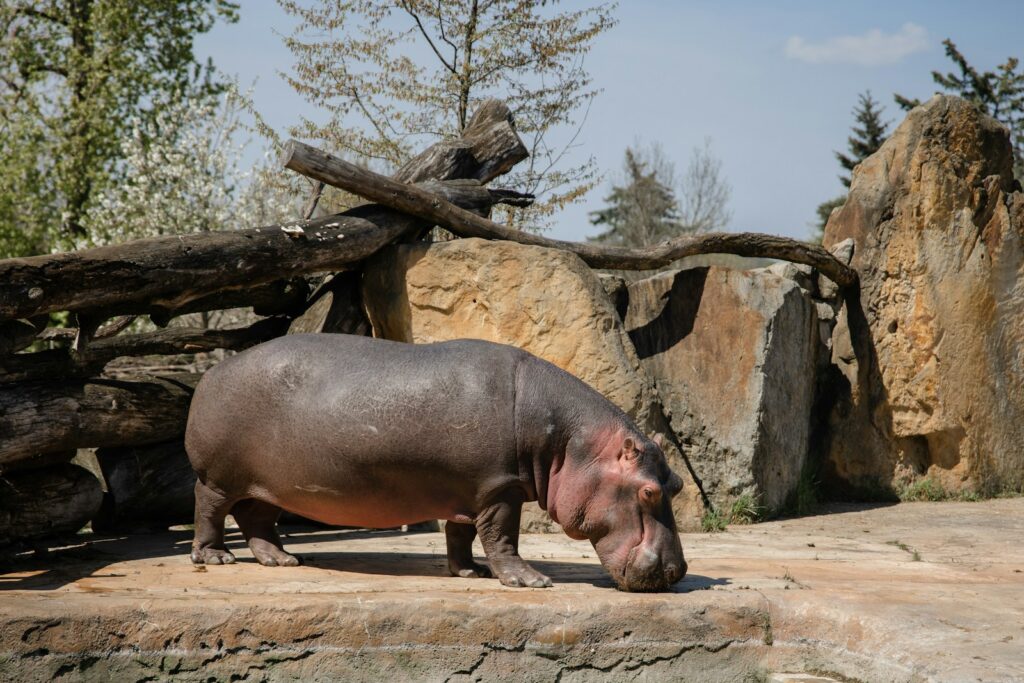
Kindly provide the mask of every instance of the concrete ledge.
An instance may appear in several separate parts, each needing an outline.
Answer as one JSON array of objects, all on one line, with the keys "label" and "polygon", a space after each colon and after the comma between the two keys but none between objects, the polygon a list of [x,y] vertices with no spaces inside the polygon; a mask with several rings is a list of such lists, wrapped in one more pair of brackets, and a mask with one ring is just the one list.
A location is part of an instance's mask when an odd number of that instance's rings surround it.
[{"label": "concrete ledge", "polygon": [[507,589],[493,581],[444,577],[444,540],[441,534],[406,535],[388,532],[295,531],[285,541],[307,564],[297,568],[263,568],[243,548],[238,564],[197,571],[187,562],[189,531],[122,538],[78,537],[87,543],[38,558],[17,558],[0,576],[0,680],[299,680],[619,680],[756,681],[781,671],[863,681],[1007,681],[1024,679],[1024,500],[981,503],[906,504],[731,529],[726,534],[683,536],[692,574],[670,594],[641,595],[616,592],[588,545],[559,536],[525,536],[522,553],[557,582],[553,590]]}]

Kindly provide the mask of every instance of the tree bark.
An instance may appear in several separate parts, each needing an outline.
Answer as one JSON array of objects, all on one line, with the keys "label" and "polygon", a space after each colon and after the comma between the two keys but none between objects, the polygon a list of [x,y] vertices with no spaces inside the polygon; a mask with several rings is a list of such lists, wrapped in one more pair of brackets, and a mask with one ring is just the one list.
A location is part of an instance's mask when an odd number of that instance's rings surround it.
[{"label": "tree bark", "polygon": [[812,266],[844,288],[856,285],[857,273],[823,248],[787,238],[757,233],[713,233],[683,236],[659,245],[646,248],[612,247],[555,240],[507,227],[466,211],[423,188],[404,184],[372,172],[292,139],[286,144],[282,163],[287,168],[445,228],[460,236],[508,240],[530,245],[566,250],[577,254],[591,267],[624,270],[649,270],[666,266],[683,257],[711,253],[728,253],[742,256],[781,259]]},{"label": "tree bark", "polygon": [[470,178],[486,183],[507,172],[519,162],[530,155],[515,130],[512,113],[503,101],[492,99],[482,102],[457,140],[439,142],[405,164],[393,177],[397,182],[412,183],[434,180],[441,181],[462,178]]},{"label": "tree bark", "polygon": [[[24,318],[55,311],[102,311],[104,315],[146,313],[154,309],[179,310],[212,293],[240,289],[298,275],[344,269],[364,259],[405,234],[429,228],[431,224],[404,213],[369,204],[334,216],[277,226],[231,231],[159,237],[68,253],[0,260],[0,319]],[[495,202],[507,200],[501,193],[493,193],[472,180],[426,184],[432,196],[441,196],[468,210],[487,213]],[[284,229],[296,231],[292,237]]]},{"label": "tree bark", "polygon": [[178,437],[183,433],[193,389],[200,376],[185,374],[164,377],[126,380],[93,379],[57,382],[33,382],[0,388],[0,465],[25,459],[41,454],[80,448],[140,445],[159,442]]},{"label": "tree bark", "polygon": [[48,322],[48,316],[38,316],[31,320],[19,319],[0,323],[0,356],[16,352],[27,347],[33,343],[40,332],[45,329]]},{"label": "tree bark", "polygon": [[62,464],[46,468],[8,474],[0,479],[0,544],[39,538],[64,533],[74,533],[83,527],[99,509],[103,495],[99,481],[88,471],[75,465]]},{"label": "tree bark", "polygon": [[315,333],[341,333],[365,336],[370,336],[372,330],[363,308],[360,284],[362,277],[361,271],[347,271],[335,275],[318,289],[311,298],[311,304],[304,313],[293,321],[288,330],[288,334]]},{"label": "tree bark", "polygon": [[82,377],[100,373],[109,361],[122,356],[170,355],[198,353],[218,349],[241,350],[283,334],[288,330],[289,320],[282,318],[267,318],[245,328],[229,329],[174,328],[144,334],[117,336],[94,340],[81,353],[69,348],[0,357],[0,384],[5,384],[60,377]]},{"label": "tree bark", "polygon": [[185,314],[236,308],[252,308],[255,314],[261,316],[298,315],[304,308],[311,291],[310,283],[303,276],[289,279],[284,279],[240,289],[227,290],[200,297],[176,308],[166,308],[154,307],[149,312],[150,320],[159,327],[164,327],[174,318]]}]

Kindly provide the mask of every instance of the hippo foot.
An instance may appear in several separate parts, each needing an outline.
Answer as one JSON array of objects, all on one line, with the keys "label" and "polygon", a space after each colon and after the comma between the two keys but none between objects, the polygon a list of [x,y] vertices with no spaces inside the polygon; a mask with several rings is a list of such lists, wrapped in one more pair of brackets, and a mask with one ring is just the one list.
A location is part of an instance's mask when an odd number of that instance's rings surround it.
[{"label": "hippo foot", "polygon": [[191,560],[193,564],[202,565],[200,564],[212,565],[233,564],[237,560],[232,553],[225,549],[220,549],[209,547],[205,548],[194,548],[191,554]]},{"label": "hippo foot", "polygon": [[453,576],[464,578],[491,578],[492,574],[490,568],[485,565],[473,562],[466,566],[450,567],[450,571]]},{"label": "hippo foot", "polygon": [[299,558],[282,550],[274,550],[277,552],[269,553],[264,553],[254,554],[258,562],[264,566],[298,566],[300,562]]},{"label": "hippo foot", "polygon": [[530,567],[526,566],[512,570],[499,571],[498,576],[499,580],[503,585],[511,587],[520,587],[543,588],[552,587],[553,584],[551,579]]}]

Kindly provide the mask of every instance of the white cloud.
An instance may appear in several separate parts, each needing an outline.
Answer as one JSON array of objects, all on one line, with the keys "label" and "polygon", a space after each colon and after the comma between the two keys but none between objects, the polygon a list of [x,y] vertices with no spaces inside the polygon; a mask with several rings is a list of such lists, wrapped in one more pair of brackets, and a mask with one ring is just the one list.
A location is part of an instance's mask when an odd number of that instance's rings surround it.
[{"label": "white cloud", "polygon": [[877,66],[895,64],[907,56],[927,49],[929,45],[929,36],[925,28],[913,23],[905,23],[897,33],[887,34],[878,29],[873,29],[861,35],[834,37],[819,43],[809,43],[799,36],[790,36],[785,47],[785,53],[788,58],[811,63],[841,63],[868,66]]}]

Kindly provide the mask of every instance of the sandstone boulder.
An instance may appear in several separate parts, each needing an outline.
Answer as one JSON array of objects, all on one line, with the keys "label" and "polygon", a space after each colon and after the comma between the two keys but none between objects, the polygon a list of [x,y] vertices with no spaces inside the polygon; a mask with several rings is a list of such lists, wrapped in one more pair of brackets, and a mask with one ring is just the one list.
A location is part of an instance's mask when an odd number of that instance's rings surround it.
[{"label": "sandstone boulder", "polygon": [[[399,341],[423,343],[459,338],[477,338],[517,346],[549,361],[582,379],[624,410],[648,433],[668,428],[657,391],[642,368],[621,320],[597,275],[575,255],[567,252],[506,242],[461,239],[447,242],[399,245],[385,249],[368,263],[364,271],[363,298],[375,336]],[[694,528],[703,512],[698,493],[678,453],[669,453],[672,466],[688,483],[676,503],[677,517],[684,528]],[[537,531],[547,525],[546,518],[534,505],[524,511],[524,528]]]},{"label": "sandstone boulder", "polygon": [[861,275],[861,300],[847,302],[833,337],[833,357],[839,371],[838,398],[831,416],[828,467],[832,482],[844,487],[892,490],[915,478],[929,477],[950,490],[967,489],[987,492],[1024,487],[1024,205],[1024,197],[1013,177],[1011,147],[1006,129],[959,98],[938,96],[912,111],[881,149],[855,169],[847,202],[831,216],[825,231],[825,246],[853,240],[852,264]]},{"label": "sandstone boulder", "polygon": [[812,406],[814,401],[816,356],[819,345],[815,302],[794,280],[767,269],[749,271],[714,267],[670,271],[630,284],[626,328],[643,365],[652,376],[670,414],[671,424],[681,441],[688,444],[691,462],[716,507],[727,508],[739,496],[750,493],[767,512],[779,510],[796,488],[808,456]]}]

